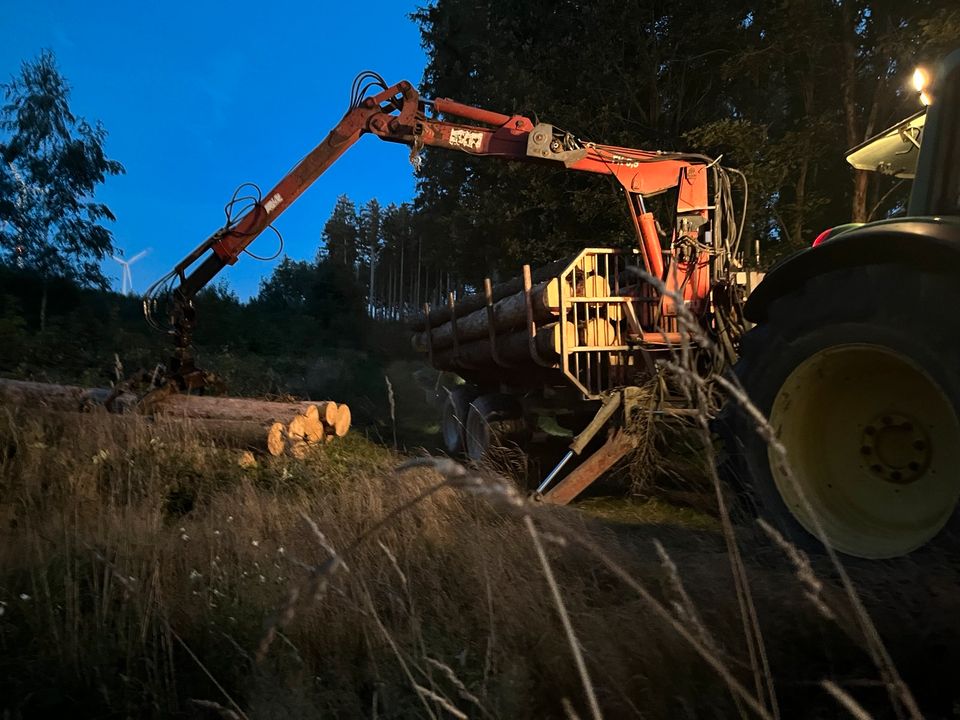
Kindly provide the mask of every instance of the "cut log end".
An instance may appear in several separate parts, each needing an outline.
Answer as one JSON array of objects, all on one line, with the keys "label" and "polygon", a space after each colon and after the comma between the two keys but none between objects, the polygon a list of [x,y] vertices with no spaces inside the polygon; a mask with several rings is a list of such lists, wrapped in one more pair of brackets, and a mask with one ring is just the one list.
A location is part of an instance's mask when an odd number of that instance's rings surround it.
[{"label": "cut log end", "polygon": [[291,442],[302,441],[306,439],[306,428],[307,418],[303,415],[295,415],[287,427],[287,435]]},{"label": "cut log end", "polygon": [[340,405],[333,401],[325,401],[317,404],[318,410],[318,416],[320,421],[325,424],[331,426],[335,424]]},{"label": "cut log end", "polygon": [[306,441],[310,443],[316,443],[323,439],[325,432],[324,424],[319,419],[306,417],[304,421],[304,436]]},{"label": "cut log end", "polygon": [[271,425],[268,431],[267,443],[267,447],[269,454],[276,457],[283,454],[286,446],[285,427],[282,423],[276,422]]},{"label": "cut log end", "polygon": [[312,444],[321,441],[325,433],[325,425],[319,418],[319,414],[315,415],[308,410],[307,414],[295,416],[291,421],[287,429],[287,435],[291,441],[303,441]]},{"label": "cut log end", "polygon": [[338,437],[343,437],[348,433],[352,419],[352,415],[349,406],[342,404],[337,408],[337,414],[336,421],[333,425],[334,434]]}]

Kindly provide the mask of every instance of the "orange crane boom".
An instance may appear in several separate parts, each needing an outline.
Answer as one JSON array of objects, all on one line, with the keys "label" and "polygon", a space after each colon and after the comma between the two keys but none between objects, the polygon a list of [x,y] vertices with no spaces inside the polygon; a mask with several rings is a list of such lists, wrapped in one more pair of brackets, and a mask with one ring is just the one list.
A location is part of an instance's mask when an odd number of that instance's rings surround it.
[{"label": "orange crane boom", "polygon": [[[389,86],[373,72],[358,75],[348,111],[330,133],[267,193],[254,199],[244,215],[234,220],[227,207],[228,222],[200,244],[147,292],[144,307],[149,319],[157,296],[171,290],[175,304],[170,318],[179,351],[172,369],[178,375],[193,371],[189,350],[195,318],[190,300],[226,266],[236,263],[240,254],[365,133],[412,147],[412,157],[423,147],[445,148],[479,156],[536,163],[562,163],[568,170],[612,175],[625,190],[646,271],[670,283],[669,275],[684,277],[682,295],[696,303],[705,301],[711,286],[706,258],[696,255],[669,269],[652,215],[645,207],[644,198],[677,187],[675,236],[683,234],[696,239],[699,228],[707,222],[709,209],[707,171],[711,160],[702,156],[620,147],[586,142],[547,123],[535,123],[525,116],[503,114],[444,99],[424,100],[407,80]],[[363,98],[365,90],[375,86],[379,92]],[[427,116],[428,108],[444,119]]]}]

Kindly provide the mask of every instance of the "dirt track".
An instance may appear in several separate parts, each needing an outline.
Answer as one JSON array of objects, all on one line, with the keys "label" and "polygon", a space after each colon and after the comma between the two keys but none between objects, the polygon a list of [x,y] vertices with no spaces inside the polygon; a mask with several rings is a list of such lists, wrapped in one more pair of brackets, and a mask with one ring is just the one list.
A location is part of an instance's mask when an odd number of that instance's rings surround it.
[{"label": "dirt track", "polygon": [[[807,589],[783,551],[746,521],[735,528],[782,703],[790,718],[790,707],[804,707],[801,717],[810,717],[810,692],[816,677],[843,677],[850,692],[879,718],[891,707],[880,675],[865,649],[862,630],[841,585],[837,572],[825,555],[810,557],[811,567],[822,585],[818,598],[835,617],[829,619],[808,596]],[[956,717],[960,704],[960,689],[956,681],[960,658],[960,542],[956,520],[930,545],[904,558],[875,562],[843,557],[844,566],[902,678],[914,694],[926,717]],[[662,565],[655,546],[660,542],[677,568],[677,573],[709,629],[722,613],[713,609],[727,607],[734,588],[726,546],[717,521],[686,508],[658,503],[635,503],[627,500],[587,499],[583,508],[623,547],[651,565]],[[823,717],[832,717],[838,708],[827,702],[822,707]]]}]

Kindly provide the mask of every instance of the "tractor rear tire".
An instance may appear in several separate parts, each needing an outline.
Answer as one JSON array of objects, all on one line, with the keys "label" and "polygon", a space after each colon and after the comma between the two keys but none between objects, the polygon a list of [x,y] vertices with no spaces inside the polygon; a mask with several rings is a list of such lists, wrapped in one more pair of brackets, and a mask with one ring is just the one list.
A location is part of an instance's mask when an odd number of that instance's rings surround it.
[{"label": "tractor rear tire", "polygon": [[450,456],[458,456],[465,452],[466,426],[470,404],[480,393],[473,385],[462,385],[454,388],[447,390],[447,396],[441,412],[441,434],[445,450]]},{"label": "tractor rear tire", "polygon": [[816,530],[818,519],[823,541],[842,553],[863,558],[889,558],[906,554],[930,541],[951,518],[960,496],[960,337],[953,314],[960,305],[960,285],[949,275],[921,271],[900,265],[880,264],[837,270],[817,276],[770,304],[766,320],[745,334],[735,373],[787,452],[788,472],[742,408],[732,408],[729,415],[735,447],[727,449],[737,477],[749,489],[757,511],[800,548],[821,549]]},{"label": "tractor rear tire", "polygon": [[519,438],[525,430],[521,406],[515,397],[504,394],[491,394],[478,397],[471,402],[467,416],[465,446],[467,458],[478,463],[487,457],[491,449],[504,446],[506,440]]}]

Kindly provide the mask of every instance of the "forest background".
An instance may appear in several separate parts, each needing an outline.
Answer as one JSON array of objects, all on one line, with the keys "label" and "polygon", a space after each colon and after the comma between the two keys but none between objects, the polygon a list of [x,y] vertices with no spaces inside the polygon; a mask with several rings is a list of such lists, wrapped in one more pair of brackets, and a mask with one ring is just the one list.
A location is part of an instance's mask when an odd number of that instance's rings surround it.
[{"label": "forest background", "polygon": [[[908,82],[916,64],[931,65],[960,39],[960,9],[950,0],[885,1],[805,0],[696,2],[533,0],[529,2],[439,0],[413,14],[429,60],[419,89],[425,97],[451,97],[468,104],[543,119],[591,141],[641,148],[705,152],[744,172],[750,183],[743,229],[748,264],[762,268],[807,244],[823,229],[845,222],[875,219],[903,212],[907,188],[896,180],[852,170],[844,161],[845,151],[920,108]],[[357,207],[348,196],[340,197],[331,216],[317,221],[317,250],[311,260],[280,259],[255,296],[243,303],[229,288],[229,272],[199,297],[197,342],[203,366],[219,375],[233,394],[293,394],[350,401],[366,418],[386,417],[384,373],[409,390],[411,400],[432,381],[419,375],[402,320],[424,304],[473,289],[487,276],[503,279],[517,274],[522,263],[541,264],[589,246],[629,247],[634,241],[622,195],[610,179],[539,166],[514,165],[427,149],[412,203],[383,206],[375,199]],[[96,204],[94,191],[106,176],[122,172],[122,158],[110,160],[107,130],[69,114],[69,87],[50,53],[42,53],[7,83],[0,142],[0,375],[98,385],[166,361],[168,339],[150,331],[142,320],[139,300],[110,292],[100,263],[115,251],[108,223],[121,209]]]}]

